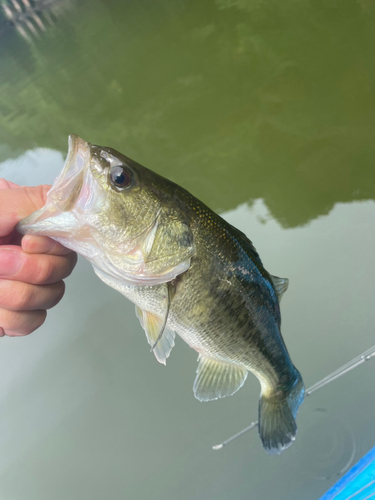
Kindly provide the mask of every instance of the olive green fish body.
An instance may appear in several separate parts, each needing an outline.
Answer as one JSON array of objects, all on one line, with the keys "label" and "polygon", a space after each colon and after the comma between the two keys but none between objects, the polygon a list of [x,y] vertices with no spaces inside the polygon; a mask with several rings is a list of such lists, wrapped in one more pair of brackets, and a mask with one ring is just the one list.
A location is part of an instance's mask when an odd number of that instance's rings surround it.
[{"label": "olive green fish body", "polygon": [[135,303],[137,316],[146,334],[147,340],[158,361],[165,364],[175,342],[175,332],[200,355],[193,391],[198,400],[207,401],[233,394],[244,384],[249,370],[256,375],[262,385],[259,406],[259,430],[264,448],[270,453],[279,453],[291,444],[296,434],[295,418],[304,394],[302,378],[292,363],[281,335],[279,299],[287,287],[288,281],[270,275],[264,268],[257,252],[249,239],[185,190],[112,149],[93,146],[72,135],[68,157],[64,170],[51,189],[46,206],[19,223],[19,232],[50,236],[87,258],[100,278]]},{"label": "olive green fish body", "polygon": [[[274,386],[283,386],[292,385],[295,380],[294,368],[291,363],[279,330],[281,321],[279,303],[270,275],[264,268],[257,252],[249,239],[194,197],[181,188],[170,183],[171,187],[174,191],[174,199],[178,196],[192,232],[196,250],[189,269],[175,279],[176,291],[169,311],[168,326],[179,334],[189,345],[200,353],[227,362],[240,364],[250,371],[267,374],[268,383]],[[130,292],[129,298],[135,301]],[[148,308],[152,313],[152,304]]]}]

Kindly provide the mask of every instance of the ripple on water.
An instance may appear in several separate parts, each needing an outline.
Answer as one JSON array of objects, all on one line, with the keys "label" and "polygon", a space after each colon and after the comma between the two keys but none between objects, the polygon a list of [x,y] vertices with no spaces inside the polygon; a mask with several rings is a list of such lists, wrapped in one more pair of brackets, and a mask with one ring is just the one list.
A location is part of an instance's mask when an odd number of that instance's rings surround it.
[{"label": "ripple on water", "polygon": [[299,467],[308,470],[313,477],[324,480],[339,476],[345,473],[353,463],[356,455],[357,447],[356,439],[353,431],[349,424],[343,420],[330,416],[328,412],[324,409],[317,408],[314,412],[314,416],[313,421],[310,426],[303,429],[300,428],[298,438],[300,446],[306,452],[298,459]]}]

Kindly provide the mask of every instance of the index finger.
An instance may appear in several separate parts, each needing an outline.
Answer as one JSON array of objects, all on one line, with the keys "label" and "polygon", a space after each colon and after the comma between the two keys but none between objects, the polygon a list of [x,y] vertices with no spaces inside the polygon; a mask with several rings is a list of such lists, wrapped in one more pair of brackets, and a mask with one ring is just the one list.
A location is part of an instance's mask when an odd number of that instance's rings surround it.
[{"label": "index finger", "polygon": [[1,278],[15,281],[19,281],[36,285],[40,285],[51,284],[63,280],[69,276],[73,270],[77,261],[77,255],[72,251],[68,255],[62,256],[39,254],[26,254],[19,246],[10,245],[2,247],[0,251],[1,267]]},{"label": "index finger", "polygon": [[9,189],[0,189],[0,212],[1,216],[0,223],[0,238],[9,235],[14,229],[17,223],[28,215],[44,206],[46,202],[46,196],[51,186],[45,185],[39,185],[41,186],[29,187],[16,187]]},{"label": "index finger", "polygon": [[61,256],[66,255],[72,251],[59,243],[50,238],[45,236],[25,235],[22,239],[21,245],[24,252],[31,254],[40,254],[57,255]]}]

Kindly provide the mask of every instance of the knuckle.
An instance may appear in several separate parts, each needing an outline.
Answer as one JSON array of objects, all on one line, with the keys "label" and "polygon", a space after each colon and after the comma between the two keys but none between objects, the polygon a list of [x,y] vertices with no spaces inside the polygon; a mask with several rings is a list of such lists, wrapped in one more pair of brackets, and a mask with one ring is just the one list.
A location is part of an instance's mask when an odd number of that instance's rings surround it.
[{"label": "knuckle", "polygon": [[25,283],[5,280],[0,280],[0,307],[10,310],[21,310],[30,308],[27,307],[32,299],[29,288],[29,285]]},{"label": "knuckle", "polygon": [[43,325],[46,319],[47,315],[47,311],[45,310],[39,310],[37,315],[36,318],[36,329]]},{"label": "knuckle", "polygon": [[51,259],[46,256],[44,257],[46,258],[40,258],[36,267],[35,274],[35,279],[36,283],[41,284],[46,283],[50,281],[53,274],[53,266],[51,260]]},{"label": "knuckle", "polygon": [[33,302],[33,295],[32,288],[26,284],[23,284],[23,286],[21,285],[13,296],[12,309],[21,310],[26,310],[30,308],[30,306]]},{"label": "knuckle", "polygon": [[30,315],[30,318],[21,330],[23,335],[28,335],[30,334],[42,326],[46,319],[47,313],[45,310],[39,310],[37,311],[33,311],[33,313],[34,314]]},{"label": "knuckle", "polygon": [[67,255],[68,260],[68,264],[66,272],[66,277],[70,276],[75,267],[77,263],[78,257],[76,253],[74,252],[72,252]]},{"label": "knuckle", "polygon": [[77,254],[73,252],[71,252],[65,256],[57,257],[55,257],[59,259],[59,271],[58,273],[59,279],[64,279],[68,278],[71,274],[76,264],[77,260]]},{"label": "knuckle", "polygon": [[60,281],[58,285],[59,285],[58,292],[58,302],[62,299],[65,293],[66,286],[64,281]]},{"label": "knuckle", "polygon": [[0,308],[0,323],[2,327],[5,331],[7,336],[12,336],[23,335],[23,319],[24,315],[21,313],[3,308]]},{"label": "knuckle", "polygon": [[6,309],[0,308],[0,323],[3,329],[4,328],[8,328],[7,322],[7,318],[8,312]]},{"label": "knuckle", "polygon": [[40,310],[27,312],[23,311],[12,311],[0,308],[0,324],[5,331],[7,336],[20,336],[28,335],[40,327],[45,321],[47,313],[45,310]]},{"label": "knuckle", "polygon": [[64,295],[65,291],[65,284],[62,280],[54,285],[54,291],[51,302],[47,308],[48,309],[49,309],[55,306],[60,302]]},{"label": "knuckle", "polygon": [[64,246],[60,243],[56,241],[54,241],[54,245],[52,249],[51,249],[49,253],[52,255],[60,256],[63,257],[73,252],[69,249]]}]

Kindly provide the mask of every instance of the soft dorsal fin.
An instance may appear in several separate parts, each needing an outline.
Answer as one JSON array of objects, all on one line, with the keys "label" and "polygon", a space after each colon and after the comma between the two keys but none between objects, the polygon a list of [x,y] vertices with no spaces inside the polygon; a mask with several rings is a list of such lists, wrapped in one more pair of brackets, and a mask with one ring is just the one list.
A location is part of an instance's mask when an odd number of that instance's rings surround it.
[{"label": "soft dorsal fin", "polygon": [[169,356],[172,349],[175,344],[175,333],[167,328],[165,326],[165,320],[147,311],[143,310],[136,306],[136,314],[142,327],[145,331],[147,340],[153,351],[157,360],[162,364],[166,364],[166,360]]},{"label": "soft dorsal fin", "polygon": [[237,365],[208,358],[200,355],[198,361],[197,375],[194,384],[193,389],[195,397],[201,401],[208,401],[213,400],[234,394],[237,390],[241,388],[245,381],[248,373],[246,369]]},{"label": "soft dorsal fin", "polygon": [[270,275],[271,279],[277,295],[277,296],[280,303],[283,294],[287,289],[289,284],[289,280],[286,278],[281,278],[274,276]]}]

